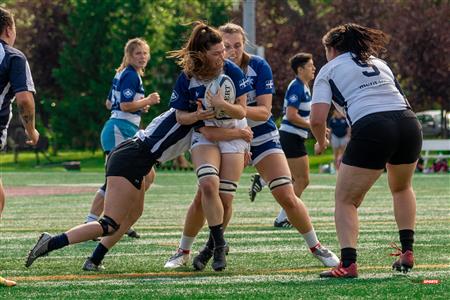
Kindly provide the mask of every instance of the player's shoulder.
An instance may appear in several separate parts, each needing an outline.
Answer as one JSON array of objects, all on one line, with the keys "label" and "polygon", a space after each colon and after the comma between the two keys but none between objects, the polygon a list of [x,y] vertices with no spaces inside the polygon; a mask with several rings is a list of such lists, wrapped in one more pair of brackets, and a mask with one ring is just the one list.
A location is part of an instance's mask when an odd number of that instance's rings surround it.
[{"label": "player's shoulder", "polygon": [[22,51],[7,44],[2,42],[0,45],[0,52],[3,52],[4,54],[4,58],[7,60],[9,60],[13,58],[18,58],[25,61],[27,60],[25,55]]},{"label": "player's shoulder", "polygon": [[249,65],[256,70],[260,68],[269,68],[270,70],[270,66],[268,62],[263,57],[256,55],[252,55],[250,56]]}]

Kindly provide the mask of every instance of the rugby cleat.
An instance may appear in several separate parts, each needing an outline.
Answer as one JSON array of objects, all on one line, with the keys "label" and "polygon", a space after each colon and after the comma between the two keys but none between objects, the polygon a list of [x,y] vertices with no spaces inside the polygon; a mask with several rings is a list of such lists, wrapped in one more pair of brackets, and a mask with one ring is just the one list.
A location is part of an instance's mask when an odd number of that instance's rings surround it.
[{"label": "rugby cleat", "polygon": [[216,247],[214,250],[213,254],[213,258],[212,267],[214,271],[223,271],[226,267],[227,263],[226,262],[226,245],[222,247]]},{"label": "rugby cleat", "polygon": [[[204,270],[204,269],[209,261],[213,256],[215,252],[206,246],[199,252],[199,254],[193,258],[193,266],[195,270],[200,271]],[[229,247],[227,243],[226,245],[222,247],[225,254],[226,255],[228,255],[229,251]]]},{"label": "rugby cleat", "polygon": [[328,271],[323,272],[318,275],[322,278],[358,278],[357,265],[356,263],[352,263],[351,265],[347,267],[343,267],[342,262],[339,265],[332,269]]},{"label": "rugby cleat", "polygon": [[181,267],[186,266],[190,259],[190,255],[191,254],[187,253],[181,249],[178,249],[176,253],[171,257],[169,259],[165,264],[163,268],[174,269]]},{"label": "rugby cleat", "polygon": [[195,256],[193,260],[193,266],[195,270],[200,271],[204,270],[204,269],[209,261],[212,257],[214,252],[209,248],[206,246],[201,250],[199,251],[198,255]]},{"label": "rugby cleat", "polygon": [[129,236],[127,237],[139,239],[140,237],[140,235],[132,228],[131,228],[125,233]]},{"label": "rugby cleat", "polygon": [[251,177],[251,184],[249,189],[249,193],[250,201],[253,202],[254,202],[255,198],[257,193],[261,191],[263,187],[260,181],[260,175],[258,174],[253,174]]},{"label": "rugby cleat", "polygon": [[319,243],[319,244],[312,248],[311,251],[312,255],[320,261],[321,261],[324,266],[329,267],[336,267],[339,265],[340,261],[338,257],[331,251]]},{"label": "rugby cleat", "polygon": [[2,286],[11,287],[16,286],[17,283],[14,281],[6,279],[7,278],[0,277],[0,286]]},{"label": "rugby cleat", "polygon": [[274,227],[279,228],[291,228],[293,227],[291,223],[290,223],[288,219],[286,219],[280,222],[276,221],[278,220],[276,218],[274,222]]},{"label": "rugby cleat", "polygon": [[85,271],[92,271],[96,272],[105,270],[105,267],[101,263],[98,265],[96,265],[93,261],[92,263],[91,257],[88,257],[84,264],[82,268]]},{"label": "rugby cleat", "polygon": [[49,251],[48,250],[48,244],[52,237],[49,233],[45,232],[43,233],[42,233],[34,247],[31,249],[27,257],[25,265],[26,267],[30,267],[37,258],[47,255]]},{"label": "rugby cleat", "polygon": [[408,273],[413,268],[414,262],[414,256],[412,251],[408,250],[403,253],[402,252],[400,248],[394,243],[390,243],[392,247],[397,250],[395,253],[390,254],[390,256],[399,256],[399,258],[393,263],[392,268],[394,270],[399,271],[397,272]]}]

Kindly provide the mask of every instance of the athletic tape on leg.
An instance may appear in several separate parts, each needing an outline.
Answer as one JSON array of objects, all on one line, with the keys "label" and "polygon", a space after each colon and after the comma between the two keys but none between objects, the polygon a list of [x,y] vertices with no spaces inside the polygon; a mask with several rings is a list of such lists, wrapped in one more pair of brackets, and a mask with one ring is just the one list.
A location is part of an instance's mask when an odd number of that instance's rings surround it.
[{"label": "athletic tape on leg", "polygon": [[290,177],[285,176],[281,176],[281,177],[276,178],[271,181],[270,180],[269,187],[271,191],[278,187],[290,184],[292,184],[292,181]]},{"label": "athletic tape on leg", "polygon": [[201,165],[196,169],[196,173],[199,181],[204,178],[206,177],[213,176],[219,176],[219,172],[215,166],[208,164],[203,164],[205,165]]},{"label": "athletic tape on leg", "polygon": [[236,182],[228,180],[220,179],[219,193],[230,194],[234,196],[236,192],[238,186],[238,182]]}]

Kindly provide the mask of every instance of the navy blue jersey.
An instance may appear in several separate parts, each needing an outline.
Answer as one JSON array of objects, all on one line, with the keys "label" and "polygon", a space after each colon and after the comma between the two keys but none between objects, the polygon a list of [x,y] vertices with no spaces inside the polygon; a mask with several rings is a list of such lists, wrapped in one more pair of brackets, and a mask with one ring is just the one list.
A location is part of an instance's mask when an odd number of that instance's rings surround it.
[{"label": "navy blue jersey", "polygon": [[330,128],[332,134],[333,134],[337,137],[343,137],[347,134],[347,130],[348,126],[347,122],[345,118],[337,118],[331,117],[328,123],[328,127]]},{"label": "navy blue jersey", "polygon": [[[272,71],[268,63],[263,58],[253,55],[250,58],[246,73],[247,79],[251,87],[251,91],[248,93],[247,104],[249,106],[257,106],[256,97],[267,94],[273,94],[275,90],[273,80]],[[252,129],[254,137],[251,143],[252,147],[258,145],[278,135],[278,130],[271,114],[268,119],[264,121],[254,121],[248,118],[247,119],[248,124]]]},{"label": "navy blue jersey", "polygon": [[34,85],[29,66],[25,55],[20,51],[10,46],[2,40],[0,40],[0,126],[4,127],[9,123],[11,112],[11,105],[14,99],[16,93],[27,91],[35,93]]},{"label": "navy blue jersey", "polygon": [[283,118],[281,123],[280,130],[301,136],[301,137],[306,138],[308,137],[308,128],[304,128],[296,125],[292,123],[287,119],[286,112],[288,106],[293,107],[298,110],[298,115],[305,120],[309,120],[310,116],[311,104],[311,93],[308,86],[303,83],[297,76],[295,79],[291,81],[289,85],[285,94],[283,109]]},{"label": "navy blue jersey", "polygon": [[111,110],[111,118],[122,119],[128,120],[139,127],[141,111],[139,110],[135,112],[125,112],[120,109],[120,104],[123,103],[141,99],[145,96],[145,94],[142,80],[139,74],[131,65],[116,74],[113,80],[111,89],[108,98],[112,103]]},{"label": "navy blue jersey", "polygon": [[[197,100],[202,100],[205,96],[206,87],[209,81],[199,80],[195,78],[189,78],[183,71],[178,78],[171,96],[170,106],[176,109],[184,111],[193,112],[197,110]],[[241,69],[235,64],[229,60],[225,60],[223,69],[223,73],[232,79],[236,89],[236,99],[250,91],[249,85]]]},{"label": "navy blue jersey", "polygon": [[189,150],[191,137],[194,125],[182,125],[177,122],[176,117],[176,109],[171,108],[154,119],[152,121],[146,128],[145,130],[139,130],[136,134],[137,137],[150,147],[150,151],[149,155],[153,159],[162,162],[170,160]]}]

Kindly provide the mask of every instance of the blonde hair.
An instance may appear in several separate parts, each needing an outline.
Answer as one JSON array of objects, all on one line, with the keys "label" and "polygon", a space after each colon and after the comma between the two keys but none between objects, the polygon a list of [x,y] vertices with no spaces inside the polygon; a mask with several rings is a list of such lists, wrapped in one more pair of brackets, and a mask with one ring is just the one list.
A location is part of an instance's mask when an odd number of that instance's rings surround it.
[{"label": "blonde hair", "polygon": [[216,69],[209,64],[206,53],[212,46],[222,42],[222,38],[220,32],[213,27],[207,25],[201,21],[193,22],[194,27],[191,35],[182,49],[168,52],[168,57],[177,59],[177,63],[189,77],[195,77],[202,80],[209,80],[219,75],[222,69]]},{"label": "blonde hair", "polygon": [[[225,33],[230,34],[234,34],[236,33],[241,34],[243,41],[244,46],[247,42],[247,36],[243,28],[239,25],[232,23],[227,23],[219,27],[219,31],[223,34]],[[246,71],[247,68],[249,63],[250,58],[250,54],[244,51],[243,54],[241,62],[239,67],[243,70]]]},{"label": "blonde hair", "polygon": [[[135,38],[128,40],[124,48],[124,55],[121,64],[116,70],[116,72],[120,72],[121,71],[130,65],[131,57],[135,50],[139,47],[144,47],[148,49],[150,56],[150,47],[146,41],[144,39],[140,38]],[[144,69],[142,69],[137,71],[142,76],[144,73]]]}]

